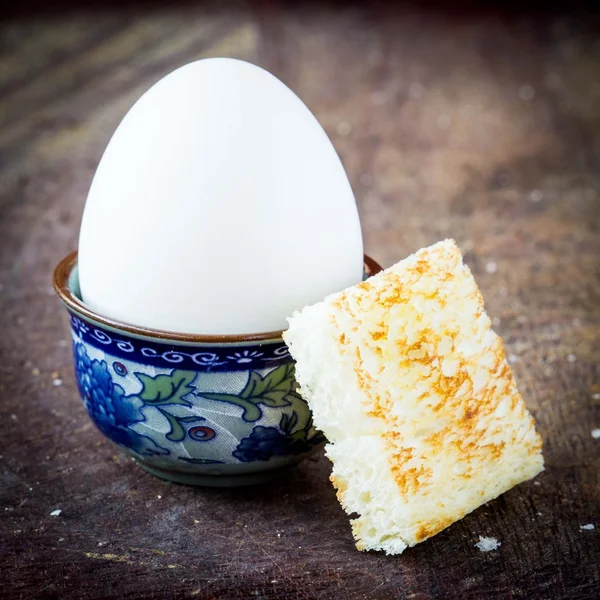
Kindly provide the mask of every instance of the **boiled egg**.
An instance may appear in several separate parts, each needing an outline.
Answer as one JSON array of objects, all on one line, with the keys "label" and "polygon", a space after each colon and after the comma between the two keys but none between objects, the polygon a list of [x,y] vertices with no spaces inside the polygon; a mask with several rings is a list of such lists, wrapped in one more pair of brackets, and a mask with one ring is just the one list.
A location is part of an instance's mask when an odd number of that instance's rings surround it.
[{"label": "boiled egg", "polygon": [[240,60],[217,58],[190,63],[165,76],[139,98],[119,124],[102,157],[89,190],[80,231],[78,264],[82,301],[99,314],[135,326],[192,334],[246,334],[285,329],[288,315],[362,279],[363,245],[355,199],[344,168],[327,134],[303,102],[282,82],[263,69]]}]

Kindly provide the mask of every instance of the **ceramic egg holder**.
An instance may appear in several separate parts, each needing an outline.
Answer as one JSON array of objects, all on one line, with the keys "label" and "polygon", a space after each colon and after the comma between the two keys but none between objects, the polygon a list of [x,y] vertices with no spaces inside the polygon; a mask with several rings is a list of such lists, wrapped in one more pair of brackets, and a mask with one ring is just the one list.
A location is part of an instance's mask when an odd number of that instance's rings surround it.
[{"label": "ceramic egg holder", "polygon": [[[123,324],[96,313],[82,302],[78,282],[77,253],[72,253],[60,262],[54,273],[54,285],[70,316],[76,383],[86,410],[100,432],[151,474],[178,483],[205,486],[235,486],[267,482],[309,455],[324,443],[323,435],[314,428],[308,406],[297,391],[293,362],[279,332],[242,335],[210,336],[171,333]],[[381,269],[374,261],[365,257],[365,275],[370,276]]]}]

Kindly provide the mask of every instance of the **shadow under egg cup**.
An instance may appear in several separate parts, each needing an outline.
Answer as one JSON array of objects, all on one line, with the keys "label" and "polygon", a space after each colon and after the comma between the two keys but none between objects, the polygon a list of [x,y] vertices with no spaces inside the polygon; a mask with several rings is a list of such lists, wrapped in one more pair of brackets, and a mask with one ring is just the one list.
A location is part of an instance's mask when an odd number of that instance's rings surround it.
[{"label": "shadow under egg cup", "polygon": [[[241,335],[193,335],[154,330],[121,323],[96,313],[82,302],[79,286],[77,256],[75,251],[60,261],[54,272],[54,287],[70,315],[76,383],[87,412],[98,429],[111,441],[134,458],[143,469],[158,477],[182,484],[227,487],[267,482],[309,455],[324,442],[324,436],[313,427],[310,409],[296,390],[293,361],[279,331]],[[364,263],[365,278],[382,270],[376,262],[365,256]]]}]

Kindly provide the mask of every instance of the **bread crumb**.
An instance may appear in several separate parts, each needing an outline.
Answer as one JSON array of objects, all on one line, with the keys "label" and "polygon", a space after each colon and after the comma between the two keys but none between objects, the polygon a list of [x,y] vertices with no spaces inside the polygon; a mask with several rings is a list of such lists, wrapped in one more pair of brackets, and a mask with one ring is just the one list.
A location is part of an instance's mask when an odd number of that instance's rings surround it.
[{"label": "bread crumb", "polygon": [[510,354],[508,357],[508,361],[511,363],[516,363],[520,361],[520,359],[517,355],[513,354]]},{"label": "bread crumb", "polygon": [[37,377],[38,376],[39,376],[41,372],[39,368],[35,367],[36,368],[33,368],[31,372],[33,376]]},{"label": "bread crumb", "polygon": [[501,546],[501,542],[499,542],[496,538],[492,537],[479,536],[479,541],[474,545],[482,552],[487,552],[491,551],[496,550]]},{"label": "bread crumb", "polygon": [[492,274],[497,272],[497,265],[495,262],[491,261],[487,263],[485,269],[487,273]]},{"label": "bread crumb", "polygon": [[544,195],[542,191],[543,190],[535,189],[530,193],[530,200],[533,202],[539,202],[543,199]]},{"label": "bread crumb", "polygon": [[61,509],[54,509],[50,514],[50,516],[56,517],[60,515],[62,511]]},{"label": "bread crumb", "polygon": [[594,530],[595,528],[594,524],[589,523],[591,524],[580,525],[580,530]]},{"label": "bread crumb", "polygon": [[575,355],[573,354],[569,354],[567,357],[568,362],[574,363],[577,359]]}]

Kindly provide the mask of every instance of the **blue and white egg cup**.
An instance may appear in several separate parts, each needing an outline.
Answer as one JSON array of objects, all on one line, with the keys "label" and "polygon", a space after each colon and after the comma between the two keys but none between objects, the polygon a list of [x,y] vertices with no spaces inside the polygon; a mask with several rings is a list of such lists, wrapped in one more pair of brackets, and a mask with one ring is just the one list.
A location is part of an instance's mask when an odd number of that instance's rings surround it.
[{"label": "blue and white egg cup", "polygon": [[[106,437],[134,458],[147,471],[159,477],[183,484],[217,486],[236,486],[265,482],[275,477],[322,445],[325,437],[313,427],[310,410],[296,390],[293,361],[279,331],[256,334],[213,336],[180,334],[147,329],[120,323],[95,313],[82,302],[79,289],[76,252],[59,262],[54,275],[54,287],[70,314],[76,380],[80,395],[93,422]],[[369,276],[382,268],[365,256],[365,274]]]}]

